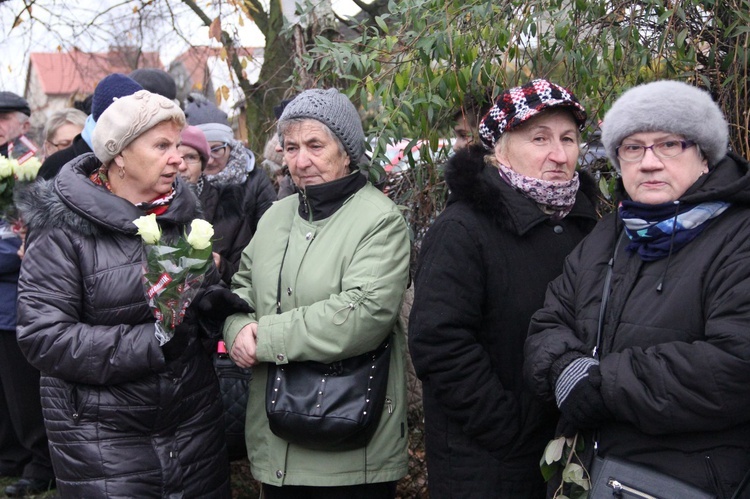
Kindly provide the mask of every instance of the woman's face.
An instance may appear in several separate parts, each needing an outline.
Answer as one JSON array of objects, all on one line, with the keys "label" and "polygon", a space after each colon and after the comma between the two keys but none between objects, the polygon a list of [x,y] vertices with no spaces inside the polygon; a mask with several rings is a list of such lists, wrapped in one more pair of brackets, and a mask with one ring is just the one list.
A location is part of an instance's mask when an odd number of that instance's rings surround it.
[{"label": "woman's face", "polygon": [[82,128],[81,126],[68,122],[64,123],[66,124],[61,125],[53,135],[46,141],[45,140],[44,149],[45,155],[48,156],[62,149],[69,147],[72,143],[73,139],[81,132]]},{"label": "woman's face", "polygon": [[[114,163],[108,172],[114,188],[115,182],[120,188],[116,193],[136,204],[142,202],[147,202],[170,192],[182,161],[182,157],[178,149],[180,141],[181,127],[172,121],[163,121],[141,135],[127,146],[124,150],[113,159]],[[120,167],[124,168],[124,177],[119,180],[119,171]]]},{"label": "woman's face", "polygon": [[338,142],[324,124],[316,120],[307,119],[298,123],[291,124],[284,133],[283,148],[285,161],[293,180],[297,186],[303,189],[310,185],[316,185],[332,181],[345,176],[349,173],[350,159],[346,153],[340,149]]},{"label": "woman's face", "polygon": [[497,161],[519,174],[534,178],[548,181],[565,182],[573,178],[579,154],[579,143],[578,126],[569,112],[565,111],[540,113],[507,133],[508,138],[498,140],[494,150]]},{"label": "woman's face", "polygon": [[202,172],[202,165],[201,158],[197,150],[192,147],[185,145],[180,145],[178,149],[182,159],[179,168],[179,173],[181,177],[189,183],[196,184]]},{"label": "woman's face", "polygon": [[[661,158],[655,155],[651,149],[646,149],[643,157],[640,161],[627,162],[620,159],[621,173],[624,188],[633,201],[648,204],[660,204],[674,201],[680,198],[695,182],[701,175],[708,172],[707,161],[702,158],[697,147],[693,146],[684,149],[679,155],[669,158]],[[679,141],[685,139],[681,135],[663,132],[639,132],[626,137],[620,145],[627,144],[647,146],[672,140]]]}]

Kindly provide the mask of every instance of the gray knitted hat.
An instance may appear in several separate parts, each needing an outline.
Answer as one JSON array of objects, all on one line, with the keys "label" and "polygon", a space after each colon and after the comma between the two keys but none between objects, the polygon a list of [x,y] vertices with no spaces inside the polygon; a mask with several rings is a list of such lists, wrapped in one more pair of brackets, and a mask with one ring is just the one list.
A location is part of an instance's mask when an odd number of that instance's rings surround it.
[{"label": "gray knitted hat", "polygon": [[210,123],[216,123],[229,126],[228,118],[227,114],[201,94],[197,93],[190,93],[187,98],[185,104],[185,114],[189,125],[195,126]]},{"label": "gray knitted hat", "polygon": [[336,89],[332,88],[327,90],[317,89],[311,89],[304,91],[287,104],[280,118],[279,123],[293,119],[314,119],[326,125],[342,143],[353,165],[359,164],[365,150],[365,137],[360,117],[355,107],[347,97]]},{"label": "gray knitted hat", "polygon": [[639,132],[664,132],[678,134],[696,143],[708,160],[709,167],[713,166],[726,155],[728,148],[728,125],[722,111],[707,92],[681,82],[664,80],[637,86],[627,91],[618,98],[605,116],[602,125],[602,142],[609,158],[619,172],[620,164],[616,154],[616,149],[626,137]]},{"label": "gray knitted hat", "polygon": [[172,101],[160,95],[149,92],[145,90],[141,90],[133,94],[116,99],[101,115],[95,126],[92,137],[93,149],[96,156],[105,166],[117,155],[138,137],[163,121],[173,120],[184,127],[185,117],[181,109]]},{"label": "gray knitted hat", "polygon": [[233,131],[230,126],[218,123],[206,123],[202,124],[196,125],[204,134],[208,142],[221,142],[230,143],[233,139]]}]

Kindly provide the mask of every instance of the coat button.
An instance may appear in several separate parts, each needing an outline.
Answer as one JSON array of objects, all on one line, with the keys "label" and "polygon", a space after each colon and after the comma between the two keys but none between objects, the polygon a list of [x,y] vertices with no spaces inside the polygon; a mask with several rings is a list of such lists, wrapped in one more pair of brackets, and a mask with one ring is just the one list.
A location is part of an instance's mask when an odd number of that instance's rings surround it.
[{"label": "coat button", "polygon": [[312,233],[310,232],[308,232],[305,237],[308,242],[312,237]]},{"label": "coat button", "polygon": [[286,359],[285,358],[284,354],[279,354],[276,356],[277,360],[278,360],[282,362]]},{"label": "coat button", "polygon": [[553,230],[556,234],[560,234],[564,232],[564,228],[560,225],[555,225],[557,226],[554,226]]},{"label": "coat button", "polygon": [[276,472],[275,473],[277,478],[280,479],[283,477],[283,472],[280,470],[276,470]]},{"label": "coat button", "polygon": [[287,290],[286,289],[288,295],[291,296],[292,292],[292,288],[290,287],[288,287]]}]

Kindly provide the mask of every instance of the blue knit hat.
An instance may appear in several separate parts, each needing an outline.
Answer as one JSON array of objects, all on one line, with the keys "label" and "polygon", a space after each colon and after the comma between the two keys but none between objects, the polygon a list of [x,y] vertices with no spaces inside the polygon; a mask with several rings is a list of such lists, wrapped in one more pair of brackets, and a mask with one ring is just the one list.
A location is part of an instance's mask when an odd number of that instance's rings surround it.
[{"label": "blue knit hat", "polygon": [[94,92],[92,104],[92,115],[95,121],[98,121],[102,113],[113,103],[115,99],[133,94],[140,90],[143,90],[142,86],[124,74],[118,73],[113,73],[103,78],[97,85]]}]

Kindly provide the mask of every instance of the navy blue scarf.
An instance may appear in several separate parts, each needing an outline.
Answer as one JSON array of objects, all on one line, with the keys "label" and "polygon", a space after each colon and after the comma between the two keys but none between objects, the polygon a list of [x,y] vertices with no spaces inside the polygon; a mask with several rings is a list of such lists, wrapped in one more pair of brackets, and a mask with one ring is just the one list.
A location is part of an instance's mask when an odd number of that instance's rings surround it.
[{"label": "navy blue scarf", "polygon": [[625,225],[625,231],[631,241],[626,248],[630,252],[637,252],[642,261],[654,261],[665,257],[671,252],[676,253],[691,241],[698,237],[707,226],[708,221],[720,215],[729,207],[729,203],[717,201],[698,204],[682,204],[677,201],[668,203],[653,205],[640,203],[632,201],[623,201],[618,208],[619,214]]}]

